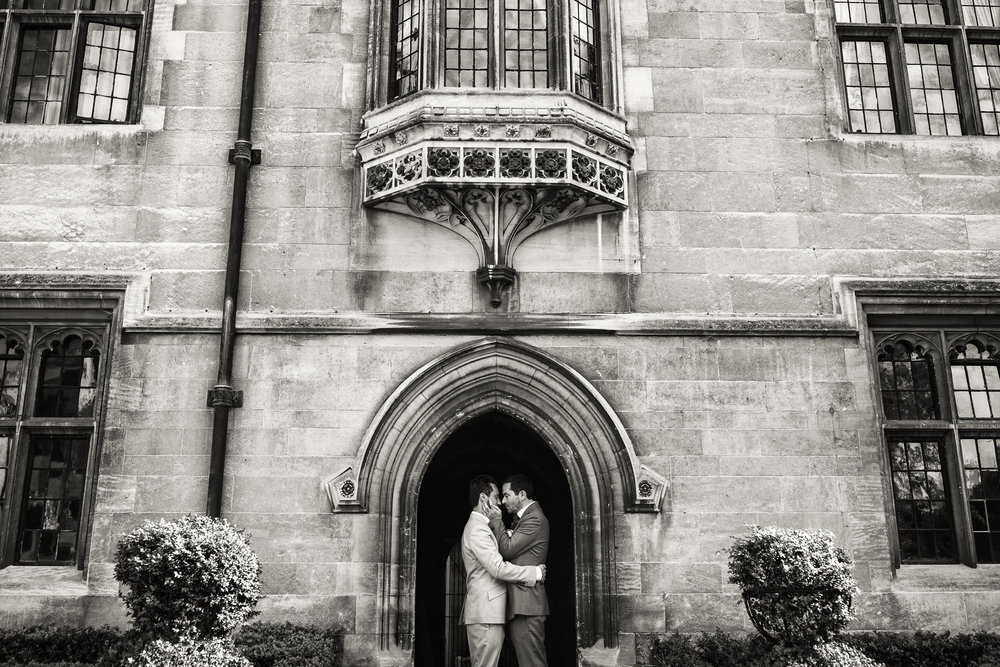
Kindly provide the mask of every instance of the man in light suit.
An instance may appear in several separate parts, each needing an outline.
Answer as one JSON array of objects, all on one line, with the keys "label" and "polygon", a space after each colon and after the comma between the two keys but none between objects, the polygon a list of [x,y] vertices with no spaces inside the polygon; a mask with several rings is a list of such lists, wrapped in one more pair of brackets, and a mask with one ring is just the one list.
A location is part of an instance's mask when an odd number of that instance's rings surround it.
[{"label": "man in light suit", "polygon": [[530,589],[544,579],[545,566],[520,566],[505,562],[499,553],[497,539],[489,526],[491,519],[501,520],[498,488],[494,478],[480,474],[469,483],[469,501],[473,509],[464,529],[461,542],[463,563],[465,567],[467,591],[460,622],[466,626],[472,667],[497,667],[504,638],[504,626],[507,608],[507,588],[505,582],[516,582]]},{"label": "man in light suit", "polygon": [[[530,478],[520,474],[507,476],[502,486],[502,501],[509,512],[515,516],[511,529],[506,529],[500,517],[491,520],[490,526],[497,538],[501,556],[515,565],[535,566],[543,565],[547,558],[549,539],[549,522],[534,498],[534,489]],[[549,613],[549,606],[543,581],[531,588],[513,582],[508,585],[508,607],[509,631],[516,653],[519,667],[547,667],[547,657],[544,643],[546,619]]]}]

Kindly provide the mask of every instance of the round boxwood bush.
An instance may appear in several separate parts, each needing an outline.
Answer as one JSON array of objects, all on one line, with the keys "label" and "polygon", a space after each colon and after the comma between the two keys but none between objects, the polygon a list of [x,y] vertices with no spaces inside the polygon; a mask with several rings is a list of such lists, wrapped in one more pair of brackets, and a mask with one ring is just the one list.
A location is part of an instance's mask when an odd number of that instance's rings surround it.
[{"label": "round boxwood bush", "polygon": [[145,645],[142,651],[135,657],[128,658],[125,663],[126,667],[252,667],[251,663],[236,650],[230,640],[215,639],[206,641],[198,641],[183,637],[175,641],[155,640]]},{"label": "round boxwood bush", "polygon": [[851,618],[851,602],[858,589],[852,573],[852,561],[843,549],[835,545],[832,533],[821,530],[799,530],[753,526],[749,535],[737,539],[729,552],[729,581],[740,586],[748,612],[758,630],[771,640],[789,645],[809,645],[829,641],[845,628]]},{"label": "round boxwood bush", "polygon": [[162,638],[172,640],[182,637],[201,639],[225,637],[256,614],[255,606],[261,597],[260,565],[246,535],[224,520],[200,515],[190,515],[175,521],[148,521],[122,538],[118,543],[115,556],[115,575],[126,587],[120,593],[132,619],[135,630],[148,639]]}]

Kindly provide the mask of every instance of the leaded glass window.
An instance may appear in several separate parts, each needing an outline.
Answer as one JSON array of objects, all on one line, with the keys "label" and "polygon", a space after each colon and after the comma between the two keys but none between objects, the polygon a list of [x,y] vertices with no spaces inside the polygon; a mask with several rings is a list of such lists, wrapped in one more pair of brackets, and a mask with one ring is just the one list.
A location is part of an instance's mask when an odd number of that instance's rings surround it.
[{"label": "leaded glass window", "polygon": [[88,471],[99,423],[105,356],[102,346],[108,335],[108,323],[92,324],[106,318],[105,311],[96,316],[88,313],[88,327],[74,327],[70,321],[57,322],[52,316],[40,322],[7,319],[8,328],[0,329],[0,528],[0,565],[16,564],[33,565],[79,564],[85,523]]},{"label": "leaded glass window", "polygon": [[[390,0],[389,18],[391,29],[387,102],[426,88],[562,89],[599,103],[603,101],[602,18],[602,0],[441,0],[435,3],[419,0]],[[439,16],[432,16],[434,8],[440,8]]]},{"label": "leaded glass window", "polygon": [[1000,467],[997,462],[1000,432],[1000,322],[996,330],[979,329],[972,331],[926,328],[914,331],[880,330],[874,326],[874,363],[877,370],[892,492],[899,563],[927,562],[1000,563]]},{"label": "leaded glass window", "polygon": [[14,334],[6,334],[0,330],[0,419],[15,417],[19,403],[20,387],[24,358],[24,348],[22,339]]},{"label": "leaded glass window", "polygon": [[953,388],[958,418],[1000,418],[1000,365],[996,348],[975,339],[954,345],[950,353]]},{"label": "leaded glass window", "polygon": [[88,417],[93,415],[99,355],[93,340],[72,334],[51,342],[49,348],[42,353],[38,391],[35,408],[35,416],[58,417]]},{"label": "leaded glass window", "polygon": [[888,419],[932,419],[937,417],[938,412],[932,360],[922,347],[905,340],[885,344],[878,357],[880,383],[884,413]]},{"label": "leaded glass window", "polygon": [[834,6],[845,84],[846,118],[851,133],[895,133],[940,136],[967,134],[997,135],[1000,101],[1000,36],[1000,0],[944,0],[835,0]]},{"label": "leaded glass window", "polygon": [[137,70],[142,59],[145,46],[146,20],[152,0],[14,0],[0,3],[0,32],[6,32],[13,47],[7,51],[7,62],[0,55],[0,63],[10,74],[11,83],[4,103],[7,122],[21,124],[91,123],[134,123],[138,117],[139,78]]},{"label": "leaded glass window", "polygon": [[18,562],[22,564],[50,564],[71,563],[75,561],[82,511],[83,491],[87,465],[89,437],[40,436],[31,437],[28,459],[28,482],[17,546]]},{"label": "leaded glass window", "polygon": [[896,441],[889,444],[892,481],[897,526],[902,559],[909,562],[924,561],[956,561],[957,557],[951,515],[946,489],[943,458],[941,454],[940,443],[933,441]]}]

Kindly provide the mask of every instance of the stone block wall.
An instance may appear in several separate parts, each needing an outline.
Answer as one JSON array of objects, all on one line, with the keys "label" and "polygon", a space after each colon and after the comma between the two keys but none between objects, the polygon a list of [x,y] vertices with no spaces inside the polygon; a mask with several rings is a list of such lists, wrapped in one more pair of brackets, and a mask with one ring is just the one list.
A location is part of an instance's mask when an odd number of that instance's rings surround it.
[{"label": "stone block wall", "polygon": [[[857,560],[859,628],[968,630],[988,627],[999,603],[997,574],[955,566],[890,568],[882,452],[866,343],[850,326],[829,336],[779,336],[781,317],[843,321],[835,278],[994,278],[1000,257],[1000,144],[991,139],[853,135],[846,133],[829,0],[735,0],[721,7],[707,0],[621,0],[623,103],[635,151],[629,213],[556,226],[524,243],[516,259],[521,274],[499,316],[465,320],[458,334],[447,317],[492,311],[474,276],[476,255],[464,240],[434,225],[361,208],[354,148],[362,127],[370,4],[367,0],[266,1],[253,137],[264,161],[252,169],[239,310],[258,324],[240,328],[235,384],[246,393],[244,407],[233,411],[223,512],[250,531],[265,568],[265,618],[335,619],[349,627],[352,656],[370,655],[377,610],[372,517],[332,515],[319,481],[353,463],[363,434],[382,402],[419,366],[459,343],[504,331],[507,315],[569,313],[577,318],[559,333],[520,336],[583,374],[607,400],[631,436],[639,460],[667,478],[669,492],[662,514],[617,517],[621,664],[630,664],[635,634],[749,628],[726,577],[724,549],[748,522],[830,528]],[[224,0],[160,1],[154,12],[141,125],[34,127],[0,124],[0,273],[124,273],[149,284],[142,311],[132,314],[113,362],[86,575],[88,593],[71,592],[80,613],[59,612],[50,591],[20,607],[22,592],[0,583],[0,622],[122,620],[112,600],[111,556],[116,537],[146,519],[204,511],[211,429],[204,393],[215,383],[219,316],[232,184],[226,153],[235,138],[245,8]],[[774,319],[766,335],[619,335],[579,332],[604,313],[744,322]],[[319,321],[382,314],[427,318],[408,333],[358,325],[348,332],[306,328]]]}]

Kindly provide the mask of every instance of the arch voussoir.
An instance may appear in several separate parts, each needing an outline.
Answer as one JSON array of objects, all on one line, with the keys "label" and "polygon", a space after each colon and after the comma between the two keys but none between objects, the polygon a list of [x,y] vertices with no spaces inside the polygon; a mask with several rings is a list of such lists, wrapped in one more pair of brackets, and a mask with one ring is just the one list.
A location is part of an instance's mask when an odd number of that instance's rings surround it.
[{"label": "arch voussoir", "polygon": [[638,464],[627,432],[609,404],[583,376],[542,350],[506,339],[490,338],[462,345],[420,367],[380,407],[364,436],[354,466],[325,482],[335,512],[368,512],[377,516],[377,565],[379,569],[377,642],[381,651],[396,658],[412,649],[413,630],[417,500],[420,484],[430,462],[447,438],[465,423],[491,412],[501,412],[522,421],[545,441],[563,465],[570,485],[574,515],[574,546],[577,563],[577,612],[578,644],[584,649],[602,637],[607,648],[617,646],[615,514],[622,511],[658,511],[665,480]]}]

